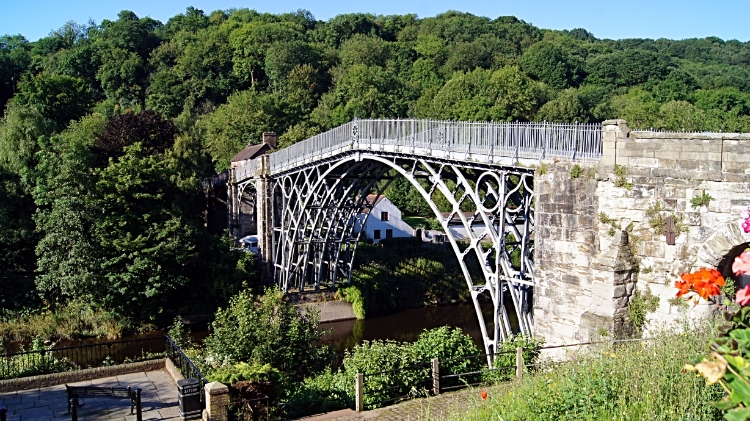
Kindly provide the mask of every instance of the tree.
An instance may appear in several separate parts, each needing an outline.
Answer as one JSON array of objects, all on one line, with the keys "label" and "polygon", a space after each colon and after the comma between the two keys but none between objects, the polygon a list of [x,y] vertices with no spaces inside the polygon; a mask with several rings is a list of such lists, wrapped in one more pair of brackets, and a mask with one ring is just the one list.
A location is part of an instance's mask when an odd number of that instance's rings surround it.
[{"label": "tree", "polygon": [[177,130],[173,123],[165,120],[151,109],[138,114],[131,111],[116,115],[109,120],[101,133],[97,135],[94,145],[94,151],[99,157],[100,165],[106,165],[110,159],[119,157],[125,154],[123,149],[136,143],[142,144],[138,151],[147,155],[162,154],[172,147]]},{"label": "tree", "polygon": [[560,46],[550,42],[542,41],[533,45],[524,52],[522,59],[523,67],[526,73],[556,89],[564,89],[572,86],[574,87],[580,84],[584,78],[582,61],[577,60]]},{"label": "tree", "polygon": [[566,90],[559,95],[554,99],[545,103],[538,111],[535,116],[536,121],[542,121],[568,123],[585,123],[590,122],[591,118],[579,99],[575,90]]},{"label": "tree", "polygon": [[232,31],[230,38],[230,44],[235,53],[233,58],[235,73],[241,77],[250,80],[254,85],[258,71],[263,66],[268,48],[274,43],[287,43],[299,39],[304,28],[289,22],[270,23],[252,22]]},{"label": "tree", "polygon": [[667,56],[651,51],[638,49],[618,51],[608,54],[596,55],[587,60],[586,67],[588,75],[585,79],[587,83],[599,85],[624,86],[633,86],[646,83],[654,84],[664,79],[669,73],[671,62]]},{"label": "tree", "polygon": [[274,94],[259,93],[254,90],[247,90],[232,95],[226,104],[221,105],[214,113],[206,115],[197,122],[197,126],[202,134],[204,141],[204,147],[211,157],[218,170],[229,168],[231,158],[249,144],[257,144],[261,142],[263,132],[268,131],[283,133],[288,125],[286,114],[286,105],[280,95]]},{"label": "tree", "polygon": [[537,84],[526,76],[516,67],[507,66],[494,72],[480,69],[467,73],[456,73],[440,90],[433,100],[427,117],[442,119],[484,121],[493,120],[497,121],[530,120],[539,106],[543,101],[545,93]]},{"label": "tree", "polygon": [[54,121],[60,127],[65,127],[72,120],[76,120],[87,113],[93,104],[92,94],[83,80],[69,76],[41,73],[19,83],[19,91],[16,95],[15,99],[20,105],[35,106],[42,115]]},{"label": "tree", "polygon": [[16,85],[31,64],[31,46],[26,38],[20,35],[6,35],[0,36],[0,115],[2,115],[7,101],[15,94]]}]

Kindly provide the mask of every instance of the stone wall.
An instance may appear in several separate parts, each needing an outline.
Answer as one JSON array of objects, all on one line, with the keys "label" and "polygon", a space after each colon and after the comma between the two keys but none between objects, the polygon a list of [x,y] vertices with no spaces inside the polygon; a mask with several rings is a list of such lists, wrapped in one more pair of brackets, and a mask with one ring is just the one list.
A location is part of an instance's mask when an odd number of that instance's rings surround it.
[{"label": "stone wall", "polygon": [[89,380],[140,372],[146,372],[160,370],[165,368],[165,360],[171,364],[170,359],[158,359],[147,361],[123,364],[57,373],[3,380],[0,380],[0,393],[23,390],[36,389],[56,385],[79,382]]},{"label": "stone wall", "polygon": [[[741,231],[739,211],[750,205],[750,134],[631,132],[622,119],[604,122],[604,156],[597,165],[582,165],[581,175],[576,179],[571,178],[572,163],[544,162],[548,172],[535,177],[536,211],[535,333],[554,343],[584,341],[604,332],[624,337],[634,332],[627,311],[635,287],[645,294],[647,290],[659,298],[658,310],[649,314],[646,328],[707,315],[713,308],[704,303],[694,308],[674,305],[674,283],[682,273],[701,267],[726,268],[727,264],[750,240],[750,236]],[[674,245],[668,245],[662,227],[657,225],[658,217],[675,217],[679,231]],[[707,206],[693,207],[690,200],[704,192],[713,197]]]}]

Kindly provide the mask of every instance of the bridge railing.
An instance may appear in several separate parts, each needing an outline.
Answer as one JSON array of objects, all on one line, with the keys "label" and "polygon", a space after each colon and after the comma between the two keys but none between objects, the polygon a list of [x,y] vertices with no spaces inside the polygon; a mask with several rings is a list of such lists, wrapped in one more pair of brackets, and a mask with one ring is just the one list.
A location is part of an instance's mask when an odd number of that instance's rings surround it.
[{"label": "bridge railing", "polygon": [[[504,157],[506,162],[552,158],[575,161],[597,161],[602,155],[602,132],[600,124],[567,124],[540,122],[462,122],[412,119],[379,119],[375,120],[355,120],[273,153],[269,158],[269,169],[272,174],[294,168],[302,164],[329,157],[349,150],[376,150],[471,160],[498,164]],[[245,179],[253,175],[258,169],[257,159],[233,169],[233,180]]]}]

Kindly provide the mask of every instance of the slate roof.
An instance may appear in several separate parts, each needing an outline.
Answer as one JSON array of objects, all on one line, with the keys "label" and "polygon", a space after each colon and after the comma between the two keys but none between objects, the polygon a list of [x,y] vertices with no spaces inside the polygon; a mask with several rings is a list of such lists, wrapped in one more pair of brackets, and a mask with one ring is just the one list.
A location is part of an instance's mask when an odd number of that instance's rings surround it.
[{"label": "slate roof", "polygon": [[[376,202],[375,200],[376,196],[375,194],[370,194],[365,198],[364,205],[371,204],[373,208],[375,206],[380,202],[386,197],[384,195],[380,195]],[[360,211],[360,213],[369,213],[369,212],[371,208],[369,207],[363,207]]]},{"label": "slate roof", "polygon": [[247,160],[254,159],[259,156],[265,154],[269,150],[274,150],[270,145],[266,143],[261,143],[263,144],[248,146],[246,147],[233,157],[229,162],[235,162]]}]

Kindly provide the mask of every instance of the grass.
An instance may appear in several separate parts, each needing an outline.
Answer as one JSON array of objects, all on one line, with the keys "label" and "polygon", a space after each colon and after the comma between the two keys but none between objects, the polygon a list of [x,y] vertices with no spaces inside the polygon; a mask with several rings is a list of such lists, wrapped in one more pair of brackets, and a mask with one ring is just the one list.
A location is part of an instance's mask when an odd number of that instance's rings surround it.
[{"label": "grass", "polygon": [[694,363],[697,358],[707,355],[707,345],[714,332],[708,325],[687,332],[665,331],[658,333],[653,341],[640,341],[617,345],[599,345],[588,349],[568,352],[566,363],[548,366],[523,378],[511,388],[489,388],[487,401],[481,399],[477,389],[471,408],[451,418],[456,421],[503,420],[507,421],[524,420],[721,420],[721,413],[709,404],[722,398],[724,392],[718,385],[706,386],[704,379],[692,373],[683,373],[683,364]]},{"label": "grass", "polygon": [[105,337],[111,339],[117,338],[130,333],[140,333],[156,329],[153,325],[143,322],[137,322],[128,318],[119,317],[109,312],[95,308],[81,300],[55,309],[34,313],[4,311],[0,318],[0,337],[5,341],[29,341],[36,338],[53,341],[86,337]]}]

